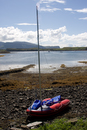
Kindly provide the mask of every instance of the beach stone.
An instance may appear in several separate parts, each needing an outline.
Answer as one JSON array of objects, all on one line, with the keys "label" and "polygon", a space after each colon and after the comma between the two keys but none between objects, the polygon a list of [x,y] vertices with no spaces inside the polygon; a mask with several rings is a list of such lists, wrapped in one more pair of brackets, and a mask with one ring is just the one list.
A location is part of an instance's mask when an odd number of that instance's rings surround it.
[{"label": "beach stone", "polygon": [[10,128],[10,130],[23,130],[21,128],[17,128],[14,127]]},{"label": "beach stone", "polygon": [[19,98],[19,102],[23,102],[23,98]]},{"label": "beach stone", "polygon": [[23,104],[22,109],[26,109],[26,105],[24,105]]},{"label": "beach stone", "polygon": [[[25,112],[28,107],[32,104],[35,99],[35,90],[31,89],[33,90],[24,91],[26,90],[16,90],[0,91],[0,117],[1,117],[0,121],[4,121],[7,119],[5,118],[12,120],[16,119],[15,120],[16,124],[17,122],[17,121],[21,119],[23,117],[27,117],[27,114]],[[51,88],[51,90],[47,90],[43,89],[42,92],[42,99],[50,97],[55,97],[53,96],[61,95],[61,97],[65,98],[70,99],[71,103],[70,106],[70,110],[68,111],[72,113],[71,114],[70,116],[80,116],[78,117],[86,116],[87,118],[87,85],[85,85],[81,87],[81,85],[79,86],[80,85],[75,86],[71,86],[67,85],[68,86],[62,86]],[[38,88],[36,95],[37,97],[38,100],[39,98],[39,94],[40,92]],[[64,114],[63,116],[67,117],[67,114]]]}]

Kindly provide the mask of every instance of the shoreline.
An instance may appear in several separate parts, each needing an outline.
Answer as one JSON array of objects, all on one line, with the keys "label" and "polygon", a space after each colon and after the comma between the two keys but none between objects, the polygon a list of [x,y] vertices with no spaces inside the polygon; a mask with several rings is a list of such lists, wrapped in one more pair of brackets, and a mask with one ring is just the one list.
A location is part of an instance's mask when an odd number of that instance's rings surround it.
[{"label": "shoreline", "polygon": [[12,73],[16,73],[20,72],[25,71],[30,68],[32,68],[36,65],[32,64],[31,64],[26,66],[25,66],[21,68],[16,68],[8,70],[2,70],[0,71],[0,75],[4,75]]},{"label": "shoreline", "polygon": [[[36,65],[33,64],[32,65],[28,65],[24,67],[15,69],[8,70],[2,71],[0,71],[0,89],[3,90],[12,89],[10,90],[15,89],[21,88],[23,89],[27,88],[32,89],[32,85],[37,88],[39,87],[38,80],[39,82],[39,73],[32,73],[27,72],[27,69],[32,68]],[[72,84],[73,85],[77,83],[78,84],[82,83],[86,83],[87,73],[86,75],[87,71],[87,66],[78,66],[74,67],[64,67],[56,70],[50,73],[41,73],[41,81],[43,87],[45,83],[48,89],[52,83],[52,82],[54,83],[54,87],[56,86]],[[50,79],[50,83],[49,81]],[[4,82],[4,86],[3,84]]]},{"label": "shoreline", "polygon": [[[12,67],[14,68],[9,67],[9,69],[2,70],[4,69],[0,70],[0,75],[2,75],[6,74],[19,72],[30,73],[39,73],[38,70],[38,66],[34,64],[28,64],[30,65],[26,65],[22,67]],[[71,65],[61,64],[57,66],[57,65],[52,66],[54,65],[49,65],[46,67],[42,65],[41,66],[41,73],[53,73],[60,69],[68,68],[71,67],[71,68],[74,67],[79,67],[86,66],[87,62],[87,61],[83,60],[85,61],[77,61],[77,64],[72,66]],[[2,58],[4,55],[1,55]]]}]

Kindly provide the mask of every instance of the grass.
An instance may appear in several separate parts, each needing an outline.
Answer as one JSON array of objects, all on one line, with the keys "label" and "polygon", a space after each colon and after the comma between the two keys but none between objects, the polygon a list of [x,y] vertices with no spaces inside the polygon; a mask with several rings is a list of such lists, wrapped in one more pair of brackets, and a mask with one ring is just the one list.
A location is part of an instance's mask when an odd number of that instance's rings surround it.
[{"label": "grass", "polygon": [[49,123],[42,125],[44,126],[40,126],[39,128],[33,129],[36,130],[87,130],[87,118],[85,121],[82,119],[80,119],[75,123],[68,122],[68,120],[64,118],[60,119],[53,120],[55,121],[50,124],[47,124]]}]

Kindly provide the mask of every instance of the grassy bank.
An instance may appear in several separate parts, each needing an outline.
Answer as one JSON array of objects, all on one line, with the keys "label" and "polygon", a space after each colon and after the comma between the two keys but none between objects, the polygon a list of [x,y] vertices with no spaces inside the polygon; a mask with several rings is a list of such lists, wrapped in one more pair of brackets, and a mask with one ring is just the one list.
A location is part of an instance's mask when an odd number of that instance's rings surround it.
[{"label": "grassy bank", "polygon": [[60,119],[57,119],[50,124],[48,124],[48,123],[44,125],[39,127],[39,128],[33,130],[87,130],[87,119],[84,121],[83,119],[79,119],[77,122],[73,122],[73,123],[68,120],[64,118]]}]

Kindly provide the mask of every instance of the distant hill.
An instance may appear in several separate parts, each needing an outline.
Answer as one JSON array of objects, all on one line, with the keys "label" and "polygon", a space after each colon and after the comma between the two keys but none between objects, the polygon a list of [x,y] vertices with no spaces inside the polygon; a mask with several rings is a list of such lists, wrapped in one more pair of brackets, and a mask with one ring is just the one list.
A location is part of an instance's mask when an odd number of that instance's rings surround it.
[{"label": "distant hill", "polygon": [[[9,42],[3,43],[5,42],[0,42],[0,49],[9,49],[7,48],[11,49],[9,48],[16,49],[24,49],[37,48],[37,45],[32,43],[26,42]],[[42,46],[40,46],[40,48],[45,48]]]},{"label": "distant hill", "polygon": [[[5,42],[0,42],[0,49],[27,49],[38,48],[38,45],[32,43],[26,42],[9,42],[3,43]],[[41,46],[40,44],[40,49],[48,49],[61,48],[58,46]]]}]

